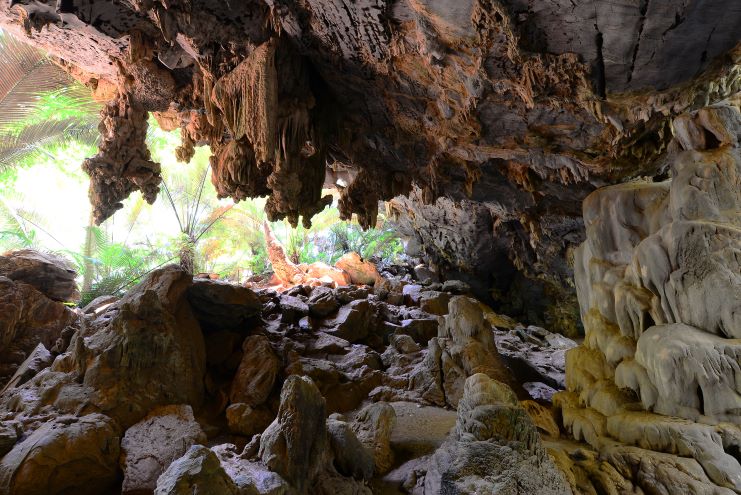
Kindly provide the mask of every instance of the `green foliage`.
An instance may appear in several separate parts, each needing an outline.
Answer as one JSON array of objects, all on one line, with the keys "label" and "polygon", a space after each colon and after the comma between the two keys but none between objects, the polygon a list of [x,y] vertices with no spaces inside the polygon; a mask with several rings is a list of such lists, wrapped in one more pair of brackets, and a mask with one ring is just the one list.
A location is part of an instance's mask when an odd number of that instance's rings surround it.
[{"label": "green foliage", "polygon": [[359,225],[350,223],[338,223],[331,228],[328,238],[329,263],[334,263],[344,254],[351,251],[359,253],[363,258],[380,260],[388,262],[394,262],[399,255],[403,253],[403,244],[396,233],[387,222],[381,219],[377,228],[373,228],[363,231]]},{"label": "green foliage", "polygon": [[81,251],[90,251],[88,257],[80,252],[69,251],[65,252],[75,260],[77,272],[84,277],[89,276],[91,280],[90,288],[82,291],[80,306],[84,306],[97,297],[104,295],[120,295],[132,285],[139,281],[146,273],[168,261],[166,257],[160,251],[149,246],[130,246],[120,243],[112,242],[100,227],[90,226],[88,231],[92,240],[90,245],[83,246]]},{"label": "green foliage", "polygon": [[48,153],[48,148],[58,146],[72,140],[95,144],[98,138],[97,126],[99,105],[93,101],[89,90],[74,80],[42,52],[0,31],[0,70],[3,76],[0,80],[0,168],[7,168]]}]

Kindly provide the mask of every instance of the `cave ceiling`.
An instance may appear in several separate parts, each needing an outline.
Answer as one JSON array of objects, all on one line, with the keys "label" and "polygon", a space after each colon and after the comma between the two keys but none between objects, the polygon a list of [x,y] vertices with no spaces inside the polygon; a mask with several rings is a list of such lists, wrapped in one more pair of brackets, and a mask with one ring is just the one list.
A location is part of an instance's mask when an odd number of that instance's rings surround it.
[{"label": "cave ceiling", "polygon": [[238,199],[267,195],[269,218],[306,222],[330,200],[321,194],[327,182],[341,184],[340,210],[346,218],[355,213],[362,225],[374,224],[379,201],[395,198],[388,206],[401,231],[414,238],[441,267],[476,274],[490,286],[493,273],[520,274],[569,291],[569,250],[584,239],[581,200],[596,187],[642,177],[662,177],[666,153],[671,153],[671,117],[683,112],[736,96],[741,88],[741,4],[736,0],[477,0],[231,0],[12,0],[0,6],[0,25],[53,54],[71,74],[89,86],[100,100],[112,100],[103,112],[101,151],[83,165],[91,177],[90,194],[98,222],[113,214],[124,198],[138,189],[153,202],[161,178],[142,138],[148,112],[154,112],[163,127],[181,130],[183,141],[178,157],[187,161],[197,144],[212,147],[213,180],[220,195]]}]

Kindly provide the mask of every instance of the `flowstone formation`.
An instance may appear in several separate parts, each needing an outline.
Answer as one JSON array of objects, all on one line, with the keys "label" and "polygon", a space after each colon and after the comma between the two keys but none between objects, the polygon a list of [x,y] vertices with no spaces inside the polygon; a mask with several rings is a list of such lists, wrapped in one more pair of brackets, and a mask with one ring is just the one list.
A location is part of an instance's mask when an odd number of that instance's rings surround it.
[{"label": "flowstone formation", "polygon": [[[586,441],[599,452],[598,457],[573,461],[573,471],[578,479],[602,469],[603,482],[620,490],[639,489],[651,493],[741,493],[741,312],[741,262],[738,255],[741,242],[741,114],[736,106],[707,107],[675,119],[672,127],[676,138],[671,160],[671,180],[662,182],[634,182],[600,189],[586,199],[583,206],[588,239],[576,250],[576,282],[586,334],[584,343],[566,354],[566,391],[556,394],[553,402],[560,410],[564,426],[576,439]],[[615,470],[606,470],[598,466],[598,460],[609,463]]]},{"label": "flowstone formation", "polygon": [[596,187],[665,172],[660,158],[671,140],[670,120],[676,115],[731,97],[741,89],[738,26],[741,16],[735,0],[626,2],[617,6],[613,0],[530,2],[522,0],[319,0],[175,1],[171,0],[91,1],[17,0],[0,5],[0,26],[59,57],[61,64],[109,103],[104,112],[100,155],[86,161],[96,222],[109,217],[128,194],[139,189],[150,202],[160,181],[158,165],[151,160],[142,141],[148,111],[167,129],[181,129],[180,159],[188,161],[197,145],[211,146],[213,180],[219,195],[236,199],[268,195],[268,217],[306,223],[330,201],[320,193],[323,185],[340,188],[340,212],[366,226],[375,224],[379,200],[397,198],[391,208],[401,228],[446,278],[466,278],[480,297],[492,298],[531,322],[576,333],[578,324],[570,260],[573,248],[585,238],[580,203]]}]

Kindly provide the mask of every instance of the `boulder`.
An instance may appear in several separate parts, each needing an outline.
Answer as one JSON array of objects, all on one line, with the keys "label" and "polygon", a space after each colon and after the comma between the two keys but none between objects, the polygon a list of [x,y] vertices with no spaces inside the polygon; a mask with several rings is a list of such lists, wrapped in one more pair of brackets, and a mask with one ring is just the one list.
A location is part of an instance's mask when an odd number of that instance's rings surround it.
[{"label": "boulder", "polygon": [[325,418],[326,405],[324,399],[313,381],[306,377],[291,375],[286,379],[281,392],[280,405],[277,417],[263,433],[260,440],[259,457],[268,467],[286,480],[300,493],[305,493],[312,482],[325,467],[329,450]]},{"label": "boulder", "polygon": [[249,460],[244,454],[240,454],[234,444],[221,444],[210,448],[220,460],[221,465],[237,487],[240,495],[292,495],[294,492],[291,486],[279,475],[271,471],[262,463]]},{"label": "boulder", "polygon": [[120,430],[115,420],[98,413],[80,417],[62,416],[45,423],[16,445],[0,460],[0,493],[7,495],[59,495],[73,493],[83,495],[107,495],[113,491],[118,477]]},{"label": "boulder", "polygon": [[158,406],[142,420],[127,430],[121,443],[121,464],[124,474],[122,494],[151,493],[156,487],[158,478],[173,461],[183,456],[192,445],[206,443],[206,435],[195,420],[191,407],[187,405]]},{"label": "boulder", "polygon": [[347,273],[352,284],[361,285],[372,285],[376,283],[380,283],[382,279],[375,265],[368,260],[363,260],[357,252],[349,252],[342,256],[335,264],[336,267]]},{"label": "boulder", "polygon": [[393,407],[385,402],[377,402],[364,407],[355,417],[352,423],[352,428],[360,442],[372,453],[376,474],[383,474],[389,471],[394,461],[394,454],[390,443],[391,433],[396,423],[396,413]]},{"label": "boulder", "polygon": [[332,318],[324,320],[322,324],[326,333],[343,339],[353,343],[360,341],[366,338],[376,326],[375,316],[373,308],[369,302],[361,299],[353,301],[346,305],[340,308],[336,316]]},{"label": "boulder", "polygon": [[80,295],[76,282],[77,274],[68,261],[59,255],[48,253],[43,253],[29,249],[25,249],[6,253],[0,257],[0,275],[14,281],[25,283],[35,288],[51,300],[63,302],[79,301]]},{"label": "boulder", "polygon": [[22,363],[32,354],[40,343],[48,350],[60,347],[59,352],[66,350],[66,340],[79,324],[79,317],[77,313],[63,304],[52,300],[35,288],[22,281],[15,282],[0,275],[0,386],[4,385],[13,375]]},{"label": "boulder", "polygon": [[226,408],[226,416],[229,430],[233,433],[250,437],[264,431],[270,424],[275,416],[265,406],[261,407],[257,406],[253,407],[243,403],[235,403]]},{"label": "boulder", "polygon": [[569,349],[576,347],[576,342],[559,334],[552,333],[539,327],[530,326],[526,328],[518,326],[511,331],[495,331],[494,336],[498,351],[518,377],[530,381],[543,383],[554,389],[565,389],[566,353]]},{"label": "boulder", "polygon": [[262,305],[258,296],[251,289],[225,282],[207,279],[196,278],[188,290],[188,299],[193,309],[194,314],[204,328],[216,330],[226,330],[247,331],[245,327],[250,319],[260,313]]},{"label": "boulder", "polygon": [[284,294],[280,296],[280,305],[282,317],[282,322],[289,323],[295,323],[305,316],[309,313],[309,307],[306,302],[299,298],[294,296]]},{"label": "boulder", "polygon": [[373,476],[374,470],[374,458],[370,450],[365,448],[356,435],[350,424],[344,421],[331,418],[327,420],[327,427],[330,444],[334,456],[333,465],[341,475],[368,480]]},{"label": "boulder", "polygon": [[47,350],[43,343],[39,343],[24,362],[19,367],[7,383],[3,390],[21,385],[29,380],[43,369],[47,368],[52,364],[53,358],[52,354]]},{"label": "boulder", "polygon": [[306,266],[306,275],[310,278],[320,280],[329,280],[333,285],[337,287],[350,285],[352,282],[349,274],[340,268],[334,267],[322,262],[315,262]]},{"label": "boulder", "polygon": [[465,295],[470,293],[471,289],[470,285],[460,280],[446,280],[442,285],[442,291],[451,293],[455,295]]},{"label": "boulder", "polygon": [[[72,373],[79,377],[91,403],[126,427],[135,424],[156,406],[170,404],[189,404],[196,407],[202,403],[204,391],[205,349],[202,333],[185,296],[192,277],[175,265],[152,271],[140,284],[135,287],[111,310],[99,316],[90,326],[85,337],[80,336],[72,342],[68,362]],[[70,387],[62,395],[74,395]]]},{"label": "boulder", "polygon": [[459,403],[456,426],[451,435],[432,455],[425,478],[424,493],[429,495],[484,493],[488,495],[523,494],[563,495],[572,493],[564,474],[558,469],[543,447],[535,426],[526,412],[519,404],[514,393],[505,385],[483,374],[474,374],[466,380],[463,395]]},{"label": "boulder", "polygon": [[428,313],[441,316],[447,314],[448,310],[448,304],[451,297],[447,292],[431,291],[424,291],[420,293],[418,303],[422,310]]},{"label": "boulder", "polygon": [[82,310],[82,313],[92,315],[98,313],[102,311],[112,304],[118,301],[120,297],[109,295],[102,295],[97,297],[87,304]]},{"label": "boulder", "polygon": [[335,311],[339,306],[332,289],[325,287],[315,287],[312,291],[308,301],[309,310],[311,315],[315,317],[324,317]]},{"label": "boulder", "polygon": [[278,373],[281,365],[281,360],[274,352],[267,337],[260,335],[254,335],[247,338],[242,345],[243,353],[242,359],[231,386],[230,393],[230,400],[234,403],[244,403],[250,406],[257,406],[264,403],[272,391]]},{"label": "boulder", "polygon": [[240,493],[236,485],[222,467],[216,454],[206,447],[199,445],[193,445],[183,456],[172,462],[164,473],[159,477],[154,495],[236,495]]}]

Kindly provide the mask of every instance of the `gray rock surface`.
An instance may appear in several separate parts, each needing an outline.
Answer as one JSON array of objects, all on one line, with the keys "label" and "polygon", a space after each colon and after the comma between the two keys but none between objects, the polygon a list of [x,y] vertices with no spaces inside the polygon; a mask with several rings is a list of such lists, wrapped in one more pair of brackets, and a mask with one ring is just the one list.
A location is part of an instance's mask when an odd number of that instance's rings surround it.
[{"label": "gray rock surface", "polygon": [[425,478],[424,494],[468,494],[472,493],[503,494],[542,494],[563,495],[572,493],[564,475],[556,466],[543,447],[536,428],[525,410],[519,406],[515,394],[504,384],[496,381],[483,374],[475,374],[466,380],[464,393],[459,404],[456,426],[450,438],[432,455]]},{"label": "gray rock surface", "polygon": [[156,495],[236,495],[240,493],[236,485],[222,467],[218,458],[214,452],[201,445],[193,445],[183,456],[175,460],[159,478],[154,493]]},{"label": "gray rock surface", "polygon": [[173,461],[184,455],[193,444],[202,444],[206,442],[206,436],[199,424],[195,421],[191,407],[187,405],[160,406],[153,410],[142,420],[128,429],[125,433],[121,442],[121,463],[124,475],[122,490],[122,494],[134,494],[154,491],[159,477]]},{"label": "gray rock surface", "polygon": [[261,335],[254,335],[247,338],[242,344],[243,354],[241,362],[232,383],[230,393],[230,400],[234,403],[244,403],[250,406],[258,406],[265,402],[272,391],[281,363],[279,358],[272,349],[267,338]]},{"label": "gray rock surface", "polygon": [[287,378],[281,392],[281,402],[277,417],[263,433],[260,442],[259,456],[263,463],[286,480],[300,493],[305,493],[319,473],[323,470],[329,454],[327,432],[325,421],[326,413],[325,401],[315,384],[309,378],[292,375]]},{"label": "gray rock surface", "polygon": [[60,495],[70,493],[78,493],[82,495],[104,495],[113,489],[118,478],[118,468],[120,429],[114,420],[101,414],[91,414],[80,417],[62,416],[46,423],[14,446],[0,461],[0,493],[11,495]]}]

